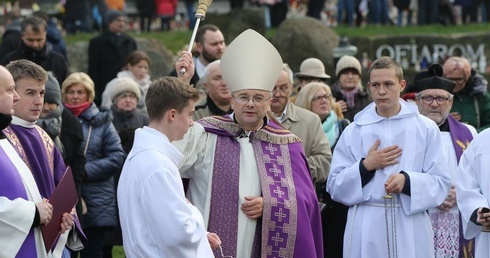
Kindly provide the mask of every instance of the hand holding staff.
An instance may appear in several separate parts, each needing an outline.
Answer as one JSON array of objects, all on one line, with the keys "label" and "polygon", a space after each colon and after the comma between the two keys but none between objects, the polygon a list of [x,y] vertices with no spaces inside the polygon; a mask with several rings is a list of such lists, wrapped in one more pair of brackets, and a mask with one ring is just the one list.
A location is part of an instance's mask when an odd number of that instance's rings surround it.
[{"label": "hand holding staff", "polygon": [[[199,3],[195,15],[196,21],[191,38],[188,48],[187,52],[191,52],[197,31],[198,28],[201,20],[204,20],[209,5],[211,4],[212,0],[199,0]],[[181,75],[185,73],[186,69],[185,68],[181,68],[180,73]]]}]

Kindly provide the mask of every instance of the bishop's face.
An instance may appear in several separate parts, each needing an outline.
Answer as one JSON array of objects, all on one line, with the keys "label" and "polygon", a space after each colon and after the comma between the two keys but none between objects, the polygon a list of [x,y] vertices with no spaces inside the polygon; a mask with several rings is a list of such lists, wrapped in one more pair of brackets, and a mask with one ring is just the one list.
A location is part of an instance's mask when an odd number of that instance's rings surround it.
[{"label": "bishop's face", "polygon": [[263,124],[263,120],[269,110],[270,112],[271,93],[267,91],[261,90],[242,90],[233,93],[232,106],[234,110],[234,115],[240,126],[243,130],[250,131],[254,131],[260,129]]}]

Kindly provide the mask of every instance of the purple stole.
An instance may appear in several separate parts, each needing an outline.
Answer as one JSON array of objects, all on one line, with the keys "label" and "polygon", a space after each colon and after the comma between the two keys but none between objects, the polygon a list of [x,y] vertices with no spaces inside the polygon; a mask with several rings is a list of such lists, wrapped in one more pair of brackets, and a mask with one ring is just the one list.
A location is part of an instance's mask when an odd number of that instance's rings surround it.
[{"label": "purple stole", "polygon": [[49,198],[54,190],[56,186],[61,179],[66,169],[65,165],[59,152],[55,147],[54,143],[46,132],[37,125],[33,128],[26,128],[19,125],[10,124],[7,128],[3,130],[6,136],[17,151],[19,155],[29,168],[33,174],[41,196],[45,198]]},{"label": "purple stole", "polygon": [[[264,201],[263,214],[257,225],[256,233],[253,244],[252,257],[323,257],[319,208],[304,154],[299,138],[270,120],[267,125],[255,132],[250,134],[250,138],[254,151],[261,182],[262,196]],[[224,117],[209,117],[199,120],[207,132],[218,135],[216,145],[212,184],[210,214],[208,230],[217,233],[223,241],[223,250],[236,255],[238,219],[237,209],[238,203],[240,145],[236,139],[242,131],[239,127],[228,115]]]},{"label": "purple stole", "polygon": [[[449,126],[449,130],[454,148],[458,164],[461,156],[464,151],[468,146],[473,138],[473,136],[470,131],[466,126],[449,115],[447,118]],[[460,215],[459,232],[459,257],[462,258],[470,257],[474,257],[474,239],[466,240],[463,235],[461,216]]]},{"label": "purple stole", "polygon": [[[0,196],[4,196],[11,200],[18,198],[28,200],[27,193],[23,182],[21,177],[14,164],[10,160],[4,150],[0,146],[0,173],[2,174],[0,182]],[[35,242],[34,231],[35,230],[31,229],[20,249],[16,256],[17,257],[37,257],[36,244]]]}]

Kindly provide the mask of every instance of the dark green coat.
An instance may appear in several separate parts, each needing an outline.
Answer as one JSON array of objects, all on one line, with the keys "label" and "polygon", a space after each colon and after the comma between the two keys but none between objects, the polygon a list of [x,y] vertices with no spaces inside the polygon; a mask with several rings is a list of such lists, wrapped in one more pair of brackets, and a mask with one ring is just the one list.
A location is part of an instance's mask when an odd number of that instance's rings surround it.
[{"label": "dark green coat", "polygon": [[[470,124],[476,128],[479,133],[490,126],[490,96],[487,90],[487,80],[482,76],[474,71],[472,71],[472,75],[466,84],[465,88],[461,91],[455,94],[452,109],[451,107],[451,112],[458,112],[461,116],[461,122]],[[477,113],[477,108],[479,112],[479,119]]]}]

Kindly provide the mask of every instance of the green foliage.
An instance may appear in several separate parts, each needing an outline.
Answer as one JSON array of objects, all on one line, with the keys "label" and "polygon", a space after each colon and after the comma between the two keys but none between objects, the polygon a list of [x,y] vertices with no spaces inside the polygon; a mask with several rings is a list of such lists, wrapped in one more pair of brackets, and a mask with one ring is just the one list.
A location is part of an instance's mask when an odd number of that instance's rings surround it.
[{"label": "green foliage", "polygon": [[114,246],[113,249],[113,253],[112,251],[113,257],[114,258],[124,258],[125,256],[124,250],[122,246]]},{"label": "green foliage", "polygon": [[[460,33],[479,33],[488,32],[490,29],[490,24],[485,23],[483,24],[475,24],[452,26],[433,25],[427,26],[409,26],[405,27],[387,26],[381,26],[369,25],[361,28],[344,26],[340,26],[332,28],[338,35],[352,37],[366,37],[382,35],[404,35],[415,34],[438,35],[448,35]],[[186,48],[189,43],[192,33],[190,30],[181,30],[183,31],[162,32],[140,33],[130,33],[133,37],[138,38],[140,37],[157,39],[160,42],[173,52],[176,53]],[[96,35],[94,34],[80,34],[76,35],[70,35],[66,36],[67,45],[78,41],[87,41]],[[269,39],[273,38],[276,32],[276,29],[271,29],[267,31],[265,36]]]}]

